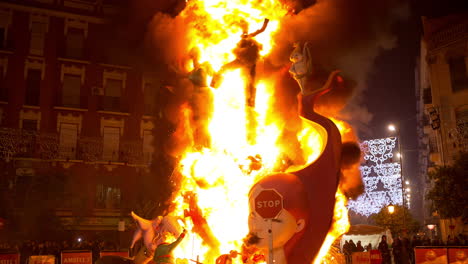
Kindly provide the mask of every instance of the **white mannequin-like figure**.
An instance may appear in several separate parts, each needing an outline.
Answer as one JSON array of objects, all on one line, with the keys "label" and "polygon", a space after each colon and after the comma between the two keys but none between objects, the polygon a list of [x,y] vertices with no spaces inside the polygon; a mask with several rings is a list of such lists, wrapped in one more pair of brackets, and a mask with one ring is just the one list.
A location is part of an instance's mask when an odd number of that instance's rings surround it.
[{"label": "white mannequin-like figure", "polygon": [[292,76],[298,83],[300,87],[302,94],[306,94],[306,84],[308,76],[311,74],[312,68],[312,64],[310,52],[307,41],[303,46],[302,51],[298,42],[294,45],[295,49],[293,51],[290,56],[290,60],[292,64],[289,71]]}]

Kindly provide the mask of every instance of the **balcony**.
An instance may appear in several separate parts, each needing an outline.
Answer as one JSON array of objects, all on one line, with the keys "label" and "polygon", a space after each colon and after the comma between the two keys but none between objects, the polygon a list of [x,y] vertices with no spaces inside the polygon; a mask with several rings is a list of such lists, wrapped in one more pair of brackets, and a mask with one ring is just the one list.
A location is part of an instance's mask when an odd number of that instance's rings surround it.
[{"label": "balcony", "polygon": [[78,100],[66,100],[63,98],[57,95],[55,104],[56,108],[63,108],[73,110],[73,109],[82,110],[87,110],[88,108],[88,97],[86,96],[80,96]]},{"label": "balcony", "polygon": [[58,156],[58,138],[56,134],[41,133],[41,134],[35,131],[31,131],[7,128],[0,128],[0,158],[8,161],[14,158],[27,158],[56,159]]},{"label": "balcony", "polygon": [[99,108],[98,106],[99,111],[113,112],[128,113],[128,109],[127,105],[123,103],[121,97],[101,96],[100,95],[99,102]]},{"label": "balcony", "polygon": [[47,160],[73,160],[89,162],[115,162],[127,164],[133,164],[144,165],[143,140],[120,141],[118,149],[114,153],[115,157],[111,160],[107,160],[103,158],[104,148],[103,139],[100,137],[82,137],[77,140],[76,147],[72,146],[61,146],[58,133],[40,133],[36,131],[29,131],[18,129],[4,128],[0,128],[0,159],[8,161],[17,158],[29,158]]}]

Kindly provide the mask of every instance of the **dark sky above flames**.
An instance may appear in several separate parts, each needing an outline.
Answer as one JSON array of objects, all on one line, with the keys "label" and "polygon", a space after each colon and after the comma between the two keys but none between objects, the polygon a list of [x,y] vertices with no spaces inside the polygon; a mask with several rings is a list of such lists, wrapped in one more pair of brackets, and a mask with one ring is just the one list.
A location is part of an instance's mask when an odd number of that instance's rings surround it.
[{"label": "dark sky above flames", "polygon": [[[405,159],[403,166],[406,177],[413,178],[418,169],[413,166],[417,161],[416,149],[417,145],[415,122],[416,107],[414,70],[419,50],[419,43],[422,33],[421,16],[438,16],[467,9],[462,5],[464,1],[452,0],[320,0],[282,0],[296,10],[296,16],[288,18],[278,36],[278,48],[270,57],[272,63],[284,64],[288,62],[291,44],[296,41],[309,41],[312,45],[312,56],[315,63],[325,70],[341,69],[345,77],[354,80],[356,84],[347,91],[334,94],[330,102],[347,102],[340,116],[358,129],[358,135],[362,139],[390,136],[385,127],[392,122],[400,122]],[[170,54],[174,52],[172,43],[179,33],[173,19],[185,6],[185,0],[131,0],[127,9],[128,13],[118,19],[129,45],[142,52],[136,56],[148,57],[147,50],[140,48],[148,44],[148,35],[157,30],[160,38],[150,37],[153,54],[148,54],[155,60],[164,63],[165,57],[159,54]]]}]

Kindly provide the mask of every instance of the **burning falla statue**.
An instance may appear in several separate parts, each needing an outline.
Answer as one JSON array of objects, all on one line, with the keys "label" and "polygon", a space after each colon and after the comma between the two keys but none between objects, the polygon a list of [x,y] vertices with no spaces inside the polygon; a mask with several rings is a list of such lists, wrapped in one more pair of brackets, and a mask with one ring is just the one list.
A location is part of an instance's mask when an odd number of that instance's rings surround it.
[{"label": "burning falla statue", "polygon": [[[342,172],[341,163],[343,147],[340,133],[334,122],[314,111],[314,105],[318,98],[332,89],[332,87],[343,83],[342,77],[338,75],[339,71],[333,71],[324,85],[318,89],[307,89],[306,83],[311,71],[310,55],[306,43],[302,49],[297,45],[291,57],[292,65],[290,71],[291,75],[299,84],[301,91],[298,96],[300,117],[308,124],[316,129],[324,141],[324,145],[320,151],[320,156],[313,162],[296,171],[273,173],[264,177],[251,188],[249,195],[249,235],[257,238],[254,246],[260,249],[267,258],[273,258],[276,264],[304,264],[311,263],[318,253],[333,222],[335,199],[339,178]],[[255,198],[263,191],[273,189],[282,196],[283,204],[281,211],[271,220],[271,224],[256,212]],[[269,248],[268,237],[270,232],[273,234],[271,252]]]},{"label": "burning falla statue", "polygon": [[265,19],[262,28],[250,34],[244,28],[244,33],[242,34],[241,39],[237,44],[236,48],[233,51],[236,59],[222,66],[220,70],[214,75],[211,83],[211,87],[218,88],[222,80],[222,76],[226,71],[240,68],[243,72],[243,75],[247,77],[246,92],[246,106],[255,107],[255,101],[256,93],[255,86],[256,64],[260,57],[259,53],[262,47],[262,45],[255,40],[254,37],[265,31],[269,22],[269,19]]},{"label": "burning falla statue", "polygon": [[[169,253],[177,246],[186,234],[185,230],[181,231],[181,227],[177,221],[177,218],[170,216],[159,216],[151,221],[140,217],[133,212],[130,214],[135,221],[137,227],[134,234],[130,248],[133,249],[137,241],[141,239],[143,240],[143,245],[145,249],[146,262],[134,264],[146,264],[154,256],[154,261],[157,263],[165,263],[163,262],[158,262],[161,256],[171,255]],[[167,235],[169,234],[174,237],[178,237],[176,240],[169,244],[167,240]]]},{"label": "burning falla statue", "polygon": [[295,43],[294,47],[296,48],[293,51],[290,56],[290,60],[292,64],[289,71],[292,76],[298,83],[301,90],[302,94],[306,94],[306,83],[308,78],[312,71],[312,62],[308,42],[305,42],[302,49],[299,43]]},{"label": "burning falla statue", "polygon": [[[132,212],[131,215],[134,220],[137,227],[134,233],[130,247],[130,251],[134,254],[134,246],[139,239],[143,240],[143,246],[136,252],[132,258],[126,258],[118,256],[103,256],[96,261],[96,264],[148,264],[154,257],[154,262],[159,263],[172,263],[170,262],[160,262],[163,261],[172,261],[173,258],[170,252],[178,245],[185,235],[185,230],[180,232],[181,228],[176,218],[169,216],[159,216],[151,220],[144,219]],[[165,237],[169,234],[174,237],[179,237],[175,240],[170,245]],[[171,256],[168,258],[162,258],[159,256]]]}]

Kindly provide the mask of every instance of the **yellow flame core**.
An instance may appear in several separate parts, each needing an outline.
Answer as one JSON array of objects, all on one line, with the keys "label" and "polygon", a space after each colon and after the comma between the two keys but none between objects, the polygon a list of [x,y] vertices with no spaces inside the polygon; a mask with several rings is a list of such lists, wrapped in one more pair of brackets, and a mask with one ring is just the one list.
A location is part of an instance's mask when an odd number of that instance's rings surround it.
[{"label": "yellow flame core", "polygon": [[[180,162],[179,171],[182,176],[180,190],[173,202],[175,206],[174,215],[184,218],[184,211],[190,207],[183,198],[183,194],[190,191],[197,194],[197,204],[213,235],[219,241],[219,248],[210,248],[197,233],[191,231],[174,252],[176,257],[194,260],[199,258],[202,263],[213,263],[219,254],[225,254],[232,250],[240,250],[242,239],[248,234],[248,193],[251,187],[261,177],[275,170],[275,166],[281,159],[282,152],[277,143],[282,131],[284,120],[277,120],[268,114],[272,107],[274,79],[256,80],[256,101],[255,108],[247,107],[245,97],[246,76],[242,76],[242,71],[238,69],[225,72],[219,88],[215,89],[210,88],[213,95],[212,104],[213,111],[210,117],[208,129],[211,140],[210,148],[201,149],[187,148]],[[272,37],[280,25],[280,19],[286,15],[287,11],[278,1],[270,0],[257,1],[239,0],[192,0],[187,2],[187,6],[181,14],[189,26],[189,35],[192,42],[188,44],[188,50],[197,47],[200,52],[200,63],[208,63],[215,71],[236,58],[232,52],[244,31],[253,32],[261,28],[266,17],[270,20],[266,30],[254,38],[262,45],[260,56],[268,54],[274,47]],[[310,163],[319,157],[327,139],[322,127],[304,122],[301,130],[297,132],[297,138],[301,145],[303,160]],[[324,257],[333,240],[347,228],[346,198],[338,191],[335,212],[335,223],[327,238],[315,263]],[[262,168],[249,169],[252,163],[251,157],[258,159]],[[253,140],[249,140],[249,126],[255,122]],[[184,222],[189,231],[193,229],[193,224],[187,217]],[[240,258],[236,258],[233,263],[241,263]],[[214,76],[208,76],[209,81]],[[191,125],[187,122],[186,127]]]}]

